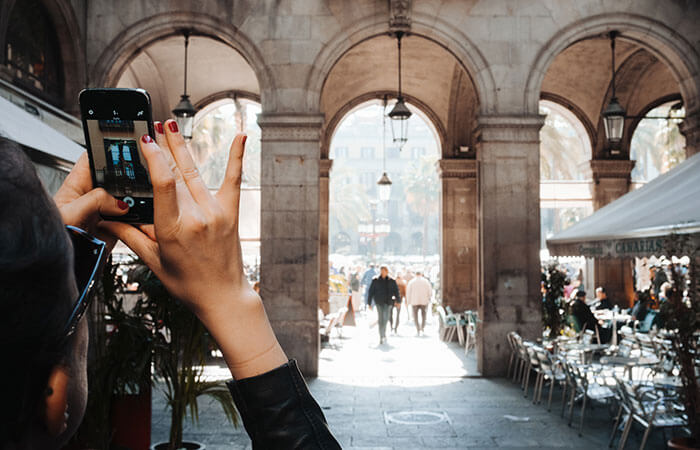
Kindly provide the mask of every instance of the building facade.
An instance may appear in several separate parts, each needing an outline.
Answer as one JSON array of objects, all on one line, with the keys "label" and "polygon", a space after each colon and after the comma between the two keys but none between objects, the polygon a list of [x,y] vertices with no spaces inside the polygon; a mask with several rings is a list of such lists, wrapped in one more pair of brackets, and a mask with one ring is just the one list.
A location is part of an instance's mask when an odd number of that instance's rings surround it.
[{"label": "building facade", "polygon": [[[682,127],[688,155],[700,152],[700,3],[690,0],[625,0],[607,3],[596,0],[358,0],[174,0],[160,3],[143,0],[3,0],[0,9],[0,40],[6,56],[0,72],[0,94],[79,143],[83,137],[77,121],[77,93],[86,86],[144,87],[153,95],[155,118],[167,118],[182,90],[182,30],[192,31],[188,80],[192,101],[201,108],[224,98],[249,98],[260,102],[261,154],[261,294],[283,347],[310,376],[317,372],[319,347],[317,309],[327,294],[328,220],[329,146],[334,130],[348,111],[369,100],[397,95],[396,42],[390,32],[403,30],[403,88],[406,99],[425,114],[437,131],[440,143],[442,292],[454,309],[478,309],[483,322],[478,334],[478,366],[485,376],[504,374],[507,363],[506,333],[514,329],[528,339],[540,334],[540,203],[539,132],[544,122],[538,106],[542,98],[570,109],[585,127],[592,148],[590,165],[594,209],[628,192],[633,161],[629,160],[629,143],[639,117],[660,104],[681,99],[686,112]],[[629,115],[620,147],[611,148],[605,137],[601,115],[612,94],[609,32],[618,31],[615,65],[616,96]],[[596,266],[597,276],[614,290],[624,291],[623,261],[608,261]]]}]

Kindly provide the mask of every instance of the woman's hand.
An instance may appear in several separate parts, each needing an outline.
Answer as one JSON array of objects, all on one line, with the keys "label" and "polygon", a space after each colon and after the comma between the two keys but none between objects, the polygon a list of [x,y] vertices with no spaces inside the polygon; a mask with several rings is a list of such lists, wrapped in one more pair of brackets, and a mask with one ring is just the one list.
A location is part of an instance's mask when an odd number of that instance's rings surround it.
[{"label": "woman's hand", "polygon": [[115,198],[107,193],[104,189],[100,188],[93,189],[87,153],[83,153],[60,188],[55,195],[54,200],[65,224],[75,226],[85,230],[105,241],[110,250],[116,242],[116,238],[108,233],[101,232],[97,225],[102,220],[101,215],[112,216],[119,216],[125,214],[128,210],[128,205],[124,202]]},{"label": "woman's hand", "polygon": [[238,229],[239,205],[242,161],[246,136],[238,135],[233,141],[223,183],[216,195],[212,195],[199,173],[175,121],[169,120],[163,125],[156,123],[156,143],[145,134],[138,143],[148,164],[154,195],[154,229],[139,229],[126,224],[113,222],[102,224],[128,245],[156,274],[170,292],[190,307],[216,339],[235,378],[248,377],[271,370],[286,362],[286,358],[277,341],[267,319],[260,298],[250,286],[244,274]]}]

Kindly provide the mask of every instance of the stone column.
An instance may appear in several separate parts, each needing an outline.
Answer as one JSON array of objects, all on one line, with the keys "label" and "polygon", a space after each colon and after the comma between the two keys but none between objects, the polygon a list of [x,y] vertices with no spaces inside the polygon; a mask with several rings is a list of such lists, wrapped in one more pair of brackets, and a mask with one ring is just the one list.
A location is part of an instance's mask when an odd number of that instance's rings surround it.
[{"label": "stone column", "polygon": [[[635,161],[627,160],[590,160],[593,182],[592,186],[593,208],[597,210],[629,192],[631,172],[635,165]],[[624,308],[631,306],[634,295],[634,288],[633,261],[629,258],[601,258],[594,261],[594,281],[595,287],[601,286],[605,287],[607,293],[613,302]],[[589,291],[588,298],[592,298],[594,293]]]},{"label": "stone column", "polygon": [[442,247],[441,268],[441,287],[443,304],[450,306],[453,311],[476,310],[478,306],[477,298],[478,294],[478,258],[477,207],[478,201],[477,178],[477,161],[469,159],[443,159],[438,162],[440,176],[442,180],[441,215],[441,243]]},{"label": "stone column", "polygon": [[691,113],[687,113],[685,118],[680,125],[680,130],[686,139],[686,157],[688,158],[700,152],[700,112],[698,111]]},{"label": "stone column", "polygon": [[597,210],[628,192],[630,185],[630,175],[636,161],[624,160],[591,160],[590,164],[593,182],[592,188],[593,208]]},{"label": "stone column", "polygon": [[477,155],[478,161],[480,265],[479,309],[480,325],[477,336],[478,368],[482,375],[490,377],[505,375],[510,349],[505,339],[508,332],[516,331],[526,339],[534,340],[541,335],[540,249],[539,150],[539,131],[544,122],[544,115],[520,116],[483,116],[478,119],[477,134]]},{"label": "stone column", "polygon": [[323,158],[319,162],[319,180],[320,202],[319,208],[320,214],[320,256],[320,272],[319,295],[319,306],[325,315],[329,313],[329,285],[328,281],[329,275],[329,261],[328,257],[329,253],[329,174],[332,168],[333,160]]},{"label": "stone column", "polygon": [[258,121],[262,131],[261,236],[261,295],[274,330],[288,357],[297,359],[301,369],[306,376],[316,376],[318,371],[318,355],[320,350],[318,317],[319,267],[319,226],[320,222],[319,199],[319,133],[323,120],[322,115],[288,114],[260,114]]}]

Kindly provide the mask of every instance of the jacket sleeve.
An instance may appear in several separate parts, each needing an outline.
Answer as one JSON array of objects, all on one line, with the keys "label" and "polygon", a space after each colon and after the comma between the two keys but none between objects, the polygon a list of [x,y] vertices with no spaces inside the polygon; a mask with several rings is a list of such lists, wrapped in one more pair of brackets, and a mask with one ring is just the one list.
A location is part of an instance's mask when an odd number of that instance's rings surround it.
[{"label": "jacket sleeve", "polygon": [[367,306],[371,305],[375,294],[376,284],[376,280],[373,279],[369,287],[367,296],[366,301]]},{"label": "jacket sleeve", "polygon": [[252,442],[253,449],[340,449],[341,447],[331,433],[321,409],[311,395],[294,359],[289,362],[269,372],[250,378],[229,381],[227,385],[243,421],[244,426]]},{"label": "jacket sleeve", "polygon": [[399,303],[401,302],[401,295],[399,290],[398,283],[394,280],[392,280],[392,284],[393,284],[392,288],[393,292],[392,294],[394,298],[393,299],[394,302]]}]

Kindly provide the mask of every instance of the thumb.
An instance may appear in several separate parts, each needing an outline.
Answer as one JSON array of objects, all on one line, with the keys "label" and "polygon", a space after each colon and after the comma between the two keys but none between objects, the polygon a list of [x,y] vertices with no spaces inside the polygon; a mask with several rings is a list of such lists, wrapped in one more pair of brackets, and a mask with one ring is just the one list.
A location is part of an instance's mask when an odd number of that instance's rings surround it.
[{"label": "thumb", "polygon": [[71,222],[77,224],[82,224],[86,223],[97,214],[105,216],[120,216],[124,214],[128,211],[128,205],[122,201],[118,200],[109,194],[103,188],[96,188],[81,196],[62,208],[62,214],[66,217],[70,218]]}]

